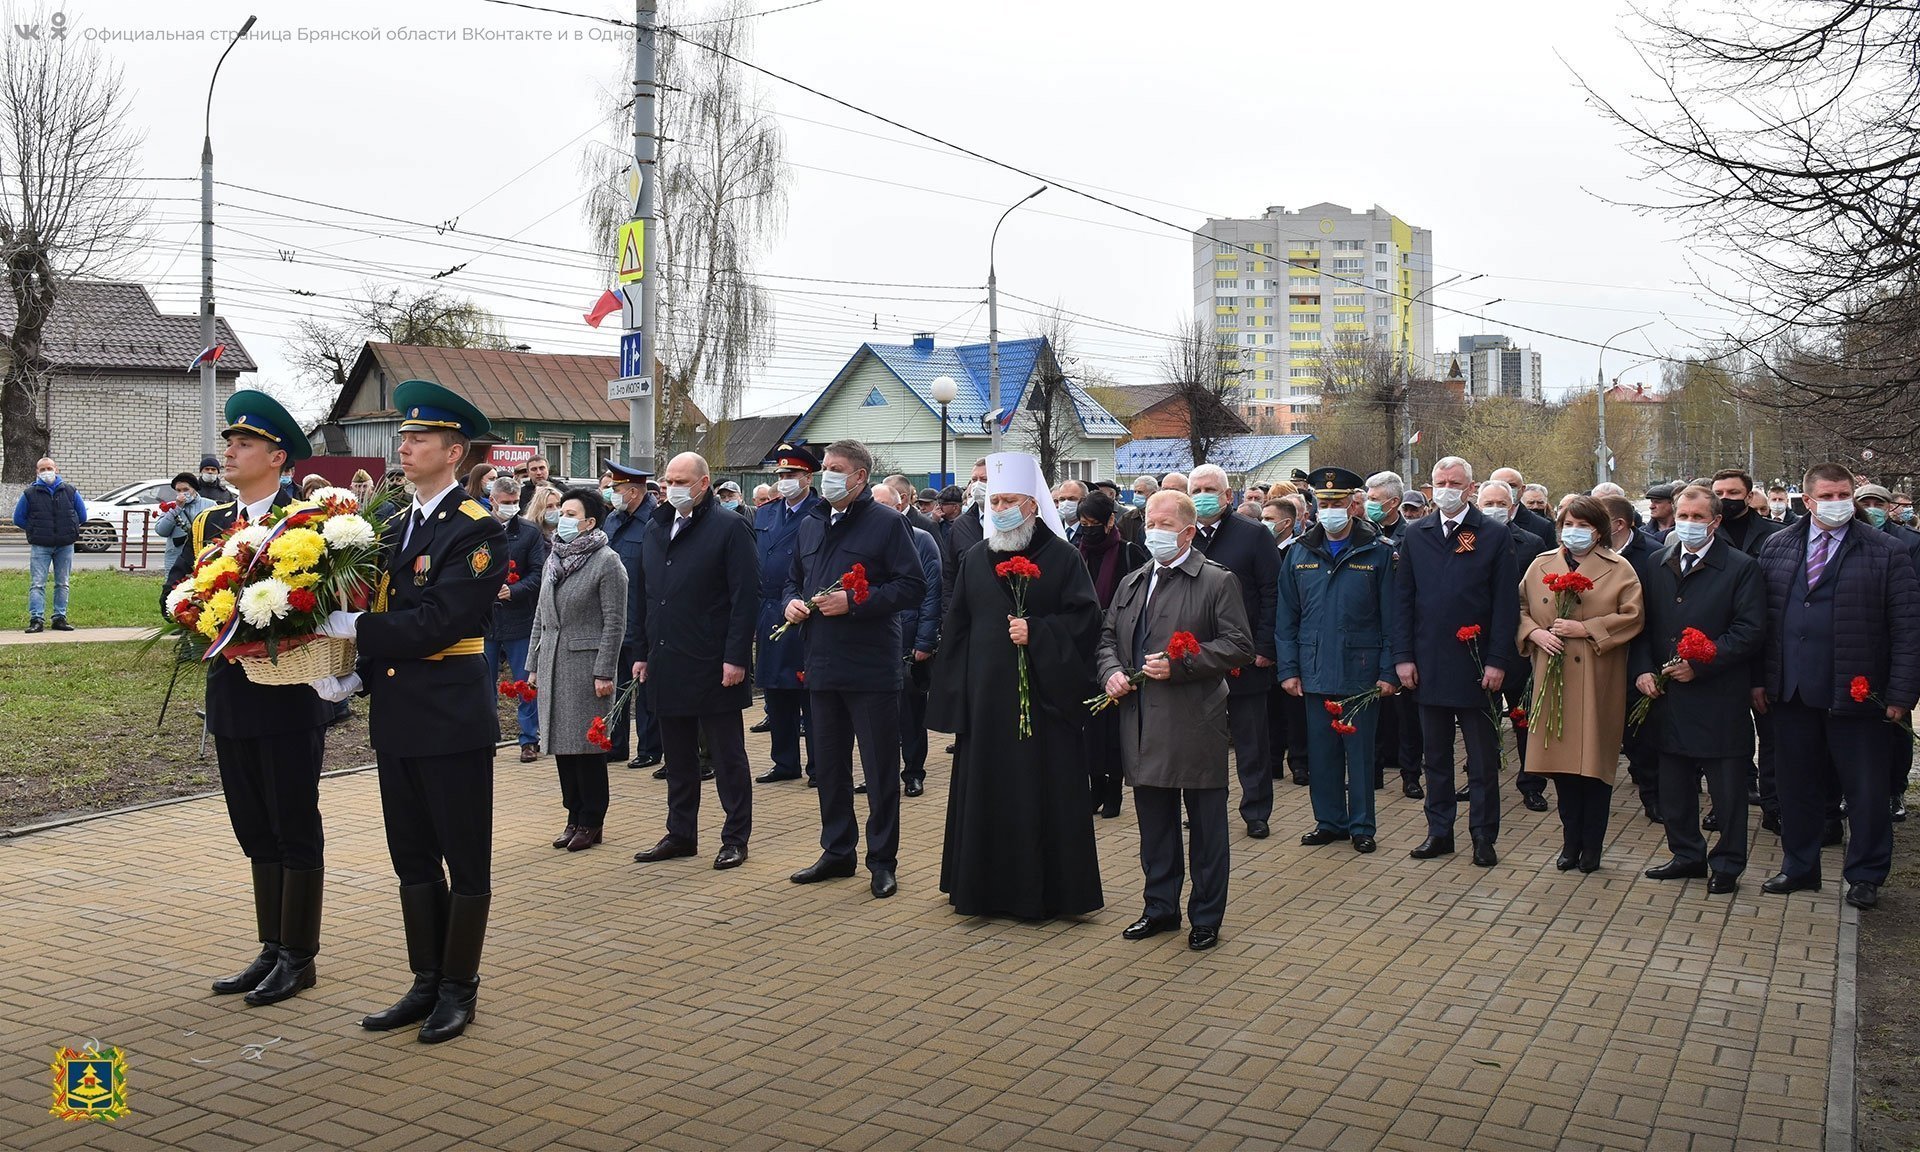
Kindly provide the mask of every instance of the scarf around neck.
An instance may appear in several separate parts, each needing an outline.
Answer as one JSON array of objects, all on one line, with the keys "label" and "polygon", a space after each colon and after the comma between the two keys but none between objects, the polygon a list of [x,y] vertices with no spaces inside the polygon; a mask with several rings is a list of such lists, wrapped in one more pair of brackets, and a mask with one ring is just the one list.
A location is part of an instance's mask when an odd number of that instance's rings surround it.
[{"label": "scarf around neck", "polygon": [[571,541],[562,541],[555,537],[548,558],[545,579],[557,587],[568,577],[577,572],[601,549],[608,546],[608,538],[603,530],[597,528],[577,536]]}]

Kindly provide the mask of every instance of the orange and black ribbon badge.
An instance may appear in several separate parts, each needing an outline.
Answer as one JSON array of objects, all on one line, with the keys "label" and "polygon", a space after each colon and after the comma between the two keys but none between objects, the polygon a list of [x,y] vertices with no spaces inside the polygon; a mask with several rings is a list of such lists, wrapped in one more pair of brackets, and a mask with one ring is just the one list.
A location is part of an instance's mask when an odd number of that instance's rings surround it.
[{"label": "orange and black ribbon badge", "polygon": [[1476,539],[1475,533],[1471,530],[1463,530],[1456,533],[1455,537],[1456,543],[1455,554],[1473,553]]}]

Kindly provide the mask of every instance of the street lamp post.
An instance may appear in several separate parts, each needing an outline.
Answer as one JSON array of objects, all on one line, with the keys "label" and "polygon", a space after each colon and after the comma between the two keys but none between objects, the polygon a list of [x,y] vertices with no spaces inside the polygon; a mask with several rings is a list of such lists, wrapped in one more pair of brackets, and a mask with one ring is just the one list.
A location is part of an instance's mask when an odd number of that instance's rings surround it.
[{"label": "street lamp post", "polygon": [[950,376],[942,375],[932,381],[930,389],[932,397],[940,407],[940,472],[943,487],[947,482],[948,464],[947,442],[948,426],[948,406],[957,395],[957,384]]},{"label": "street lamp post", "polygon": [[1596,390],[1598,425],[1598,441],[1596,449],[1596,468],[1597,484],[1609,482],[1609,464],[1610,452],[1606,441],[1605,404],[1606,379],[1604,373],[1604,355],[1613,340],[1649,326],[1655,322],[1649,321],[1611,335],[1602,345],[1598,357],[1599,366],[1596,377]]},{"label": "street lamp post", "polygon": [[[226,57],[255,24],[257,16],[249,15],[239,31],[220,56],[209,83],[205,115],[201,164],[201,245],[202,285],[200,331],[203,349],[210,348],[216,343],[213,283],[213,161],[210,132],[211,102],[217,77]],[[201,417],[202,454],[215,454],[218,442],[216,413],[217,403],[216,363],[211,359],[203,359],[200,365]]]},{"label": "street lamp post", "polygon": [[1001,422],[1001,397],[998,350],[997,301],[997,276],[995,270],[994,252],[999,227],[1014,210],[1047,190],[1049,186],[1043,185],[1007,209],[997,222],[990,238],[989,277],[988,281],[989,301],[989,365],[990,387],[989,410],[991,449],[996,452],[1001,451],[1003,436]]},{"label": "street lamp post", "polygon": [[[1410,484],[1414,482],[1415,463],[1411,440],[1413,434],[1410,387],[1410,365],[1411,349],[1403,346],[1400,357],[1400,381],[1399,392],[1401,399],[1401,454],[1403,462],[1403,475]],[[1409,302],[1410,326],[1412,312],[1416,309],[1421,298],[1426,295],[1462,279],[1463,273],[1429,287],[1414,295]],[[1482,273],[1469,277],[1469,282],[1482,278],[1486,274]]]}]

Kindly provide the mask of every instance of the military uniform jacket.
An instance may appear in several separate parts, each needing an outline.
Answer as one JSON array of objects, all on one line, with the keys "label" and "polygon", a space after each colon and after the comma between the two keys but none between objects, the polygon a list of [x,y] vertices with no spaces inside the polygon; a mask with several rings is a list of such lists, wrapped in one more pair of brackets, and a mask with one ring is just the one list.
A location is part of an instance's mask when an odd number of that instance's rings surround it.
[{"label": "military uniform jacket", "polygon": [[[238,664],[219,657],[207,663],[206,720],[208,732],[216,737],[254,739],[324,728],[332,720],[335,708],[304,684],[281,686],[260,685],[249,679]],[[230,502],[207,509],[195,519],[186,547],[182,547],[162,589],[162,598],[192,573],[195,556],[234,525],[240,505]],[[279,509],[290,503],[283,489],[276,493],[272,506]]]},{"label": "military uniform jacket", "polygon": [[793,559],[800,525],[825,501],[810,489],[799,504],[790,508],[784,499],[776,499],[756,510],[755,529],[758,563],[758,613],[754,630],[757,648],[754,683],[761,688],[797,690],[802,687],[798,676],[805,669],[806,638],[797,627],[775,641],[770,634],[784,622],[784,588]]},{"label": "military uniform jacket", "polygon": [[1284,554],[1279,583],[1275,639],[1278,679],[1300,678],[1305,692],[1342,698],[1374,688],[1376,682],[1397,683],[1390,640],[1395,609],[1393,543],[1372,533],[1370,526],[1356,523],[1337,557],[1330,550],[1324,528],[1317,525]]},{"label": "military uniform jacket", "polygon": [[370,700],[370,741],[378,753],[404,757],[431,756],[490,747],[500,739],[495,694],[480,643],[506,572],[505,528],[478,503],[457,491],[449,492],[403,547],[411,504],[405,506],[390,520],[383,558],[386,605],[357,619],[359,673]]},{"label": "military uniform jacket", "polygon": [[1482,710],[1488,705],[1472,650],[1456,638],[1459,628],[1477,624],[1481,627],[1480,655],[1488,666],[1504,669],[1510,677],[1525,675],[1514,645],[1520,612],[1519,595],[1520,572],[1506,525],[1487,518],[1476,508],[1468,508],[1451,540],[1446,536],[1438,512],[1413,521],[1400,542],[1400,561],[1396,574],[1397,607],[1393,627],[1395,661],[1417,664],[1419,701],[1424,706]]}]

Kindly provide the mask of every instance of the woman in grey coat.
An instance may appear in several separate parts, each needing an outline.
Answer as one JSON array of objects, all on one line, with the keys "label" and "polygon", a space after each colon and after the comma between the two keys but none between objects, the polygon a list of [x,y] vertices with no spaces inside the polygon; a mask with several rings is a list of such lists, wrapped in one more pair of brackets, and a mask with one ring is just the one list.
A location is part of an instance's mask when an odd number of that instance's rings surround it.
[{"label": "woman in grey coat", "polygon": [[600,843],[608,801],[607,755],[586,738],[591,723],[609,708],[614,691],[616,665],[625,628],[627,581],[625,569],[601,528],[608,510],[599,492],[580,487],[566,492],[559,505],[560,516],[544,573],[529,643],[532,669],[529,679],[538,690],[539,732],[555,757],[569,822],[553,846],[575,852]]}]

